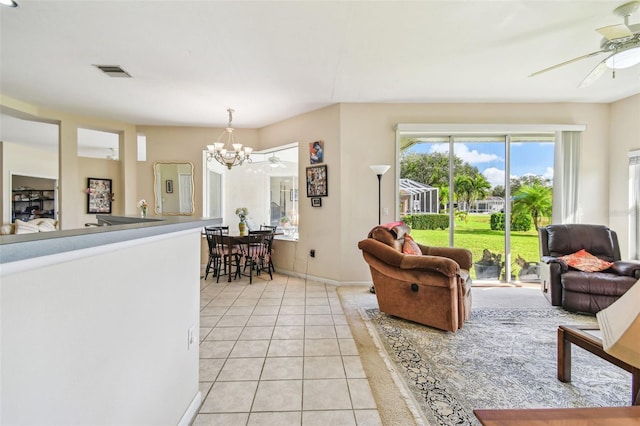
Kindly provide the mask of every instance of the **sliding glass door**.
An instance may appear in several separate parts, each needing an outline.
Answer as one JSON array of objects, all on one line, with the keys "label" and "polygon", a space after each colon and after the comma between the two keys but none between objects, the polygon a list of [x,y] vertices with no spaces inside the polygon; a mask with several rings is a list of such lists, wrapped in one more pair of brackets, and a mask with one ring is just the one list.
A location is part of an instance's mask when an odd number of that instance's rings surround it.
[{"label": "sliding glass door", "polygon": [[[400,217],[411,225],[414,238],[425,245],[463,247],[472,251],[475,265],[471,273],[476,282],[522,281],[537,281],[538,242],[537,227],[547,223],[551,215],[555,133],[539,134],[470,134],[430,135],[425,133],[408,135],[399,139],[400,201]],[[437,203],[430,202],[435,197]]]}]

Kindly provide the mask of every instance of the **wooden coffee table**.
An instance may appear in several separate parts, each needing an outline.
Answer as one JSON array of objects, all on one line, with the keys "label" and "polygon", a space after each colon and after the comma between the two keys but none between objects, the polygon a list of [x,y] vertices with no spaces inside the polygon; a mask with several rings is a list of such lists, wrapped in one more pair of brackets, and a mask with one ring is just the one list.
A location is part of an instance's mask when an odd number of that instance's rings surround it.
[{"label": "wooden coffee table", "polygon": [[631,404],[640,404],[640,369],[628,364],[604,351],[601,339],[593,334],[588,332],[598,330],[598,327],[584,327],[566,326],[560,325],[557,332],[558,338],[557,345],[557,378],[563,382],[571,382],[571,345],[572,343],[590,352],[599,357],[608,361],[632,374],[632,387]]},{"label": "wooden coffee table", "polygon": [[638,426],[640,422],[640,406],[632,406],[630,407],[613,407],[579,408],[541,409],[496,409],[488,410],[478,409],[472,410],[483,426],[580,426],[584,425],[595,426]]}]

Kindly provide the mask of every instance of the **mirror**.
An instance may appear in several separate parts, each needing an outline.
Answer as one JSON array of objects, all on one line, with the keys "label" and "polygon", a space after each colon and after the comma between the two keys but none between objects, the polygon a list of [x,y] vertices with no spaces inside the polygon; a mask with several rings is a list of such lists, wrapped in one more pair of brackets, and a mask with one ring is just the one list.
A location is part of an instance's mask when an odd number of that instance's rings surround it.
[{"label": "mirror", "polygon": [[194,211],[193,190],[194,192],[193,169],[193,164],[189,162],[154,162],[154,183],[155,213],[159,215],[193,215]]}]

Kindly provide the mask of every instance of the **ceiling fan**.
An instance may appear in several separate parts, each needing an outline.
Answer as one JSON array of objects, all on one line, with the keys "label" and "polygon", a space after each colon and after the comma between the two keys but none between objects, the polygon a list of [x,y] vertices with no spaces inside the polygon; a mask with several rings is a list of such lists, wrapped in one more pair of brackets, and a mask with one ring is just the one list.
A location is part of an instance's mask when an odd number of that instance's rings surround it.
[{"label": "ceiling fan", "polygon": [[640,4],[640,0],[636,0],[624,4],[614,9],[613,13],[625,19],[623,24],[612,25],[596,29],[603,37],[600,46],[600,50],[560,63],[536,72],[530,75],[530,77],[535,76],[571,63],[605,53],[608,56],[602,60],[582,81],[577,87],[582,88],[588,86],[594,82],[610,68],[614,79],[616,69],[621,69],[630,67],[640,63],[640,24],[629,25],[629,16],[639,8]]}]

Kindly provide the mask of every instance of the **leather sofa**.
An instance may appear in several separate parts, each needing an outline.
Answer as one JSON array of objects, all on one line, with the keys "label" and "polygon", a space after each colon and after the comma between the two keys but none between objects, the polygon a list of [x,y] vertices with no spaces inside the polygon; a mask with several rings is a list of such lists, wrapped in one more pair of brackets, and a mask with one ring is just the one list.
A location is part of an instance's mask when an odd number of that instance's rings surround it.
[{"label": "leather sofa", "polygon": [[365,240],[360,241],[358,245],[370,269],[380,310],[388,314],[443,330],[457,331],[469,317],[471,310],[471,280],[468,274],[472,264],[472,256],[469,250],[457,248],[439,247],[430,247],[415,243],[420,251],[420,255],[403,253],[406,241],[409,237],[410,229],[407,225],[402,224],[391,227],[377,226],[372,229]]},{"label": "leather sofa", "polygon": [[[543,294],[553,306],[561,306],[568,311],[594,314],[610,305],[626,292],[640,277],[640,263],[622,261],[616,232],[603,225],[577,224],[551,225],[539,228],[540,257],[540,277]],[[583,249],[600,259],[613,264],[606,270],[595,272],[585,272],[571,267],[561,257],[573,254]]]}]

